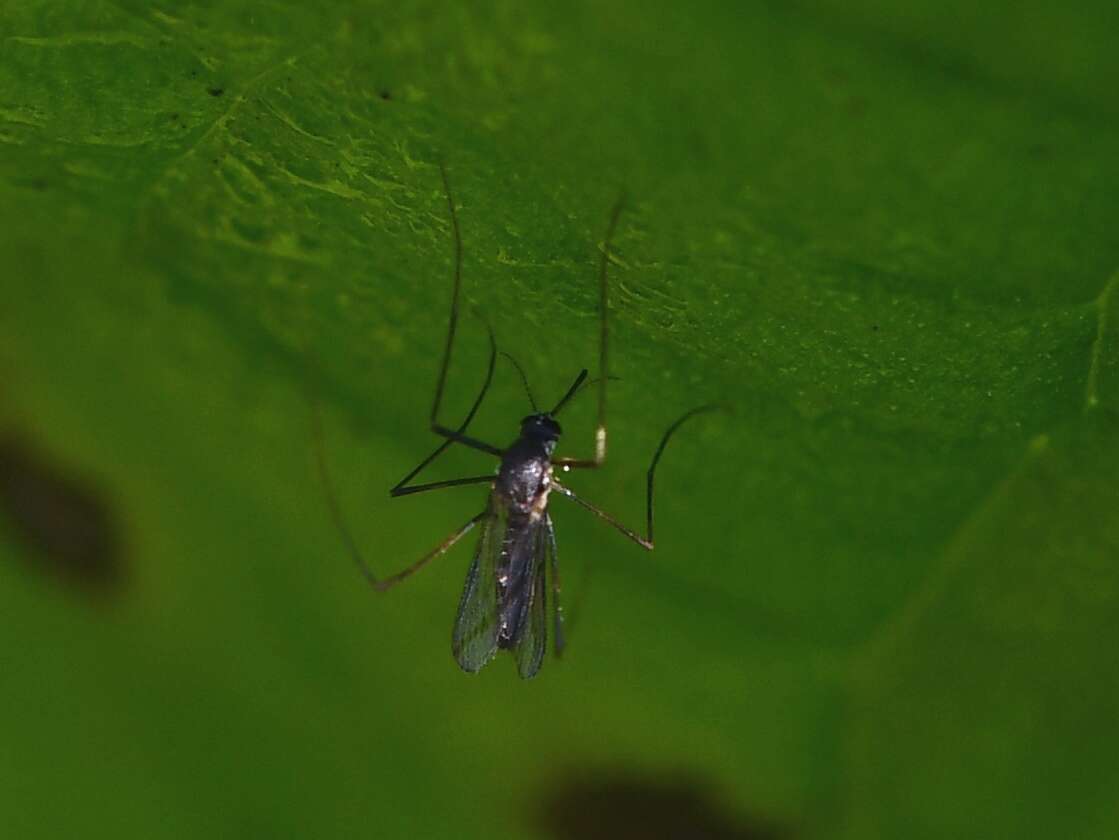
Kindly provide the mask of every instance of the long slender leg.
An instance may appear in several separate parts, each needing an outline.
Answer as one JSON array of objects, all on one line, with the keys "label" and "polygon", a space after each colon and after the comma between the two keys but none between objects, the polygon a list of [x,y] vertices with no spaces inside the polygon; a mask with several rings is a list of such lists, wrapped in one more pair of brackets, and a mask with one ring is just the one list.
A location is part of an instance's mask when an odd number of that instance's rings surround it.
[{"label": "long slender leg", "polygon": [[616,203],[612,211],[604,243],[600,267],[600,330],[599,391],[598,420],[595,436],[595,453],[594,460],[598,465],[605,461],[607,438],[606,424],[607,384],[609,379],[608,364],[608,294],[607,269],[611,244],[625,199],[623,194]]},{"label": "long slender leg", "polygon": [[[430,423],[432,431],[446,438],[450,442],[456,442],[499,457],[503,454],[503,450],[463,434],[466,422],[456,431],[442,425],[438,417],[450,364],[458,318],[463,256],[461,234],[445,166],[440,160],[439,168],[446,197],[453,235],[454,253],[453,285],[448,330],[437,381],[436,391],[430,416]],[[418,468],[417,472],[439,454],[440,449]],[[416,474],[412,473],[401,485]],[[492,334],[491,330],[491,357],[492,353]],[[469,416],[473,417],[473,408]]]},{"label": "long slender leg", "polygon": [[669,426],[656,450],[647,473],[647,525],[646,532],[651,549],[654,539],[654,481],[656,467],[672,435],[686,422],[695,416],[717,410],[726,410],[726,406],[719,404],[708,404],[693,409],[687,412]]},{"label": "long slender leg", "polygon": [[[453,340],[457,325],[462,258],[461,236],[444,166],[441,162],[439,166],[451,216],[455,247],[454,281],[448,334],[440,369],[431,416],[433,430],[447,439],[389,491],[392,496],[408,495],[437,489],[474,484],[492,480],[492,476],[475,476],[414,485],[407,484],[455,441],[491,454],[502,455],[501,450],[465,435],[465,431],[478,410],[491,383],[494,371],[497,351],[492,329],[486,324],[490,343],[490,355],[484,384],[458,430],[450,430],[438,424],[437,417],[448,371]],[[330,514],[352,558],[367,581],[378,591],[383,591],[412,574],[436,556],[446,551],[479,521],[485,514],[479,514],[437,548],[403,571],[383,580],[378,579],[363,556],[345,520],[331,480],[324,449],[322,426],[318,402],[312,396],[311,403],[312,427],[318,469]]]},{"label": "long slender leg", "polygon": [[494,456],[500,458],[504,456],[504,451],[500,448],[450,429],[441,425],[436,424],[431,427],[433,432],[446,438],[451,442],[456,442]]},{"label": "long slender leg", "polygon": [[457,217],[446,171],[444,164],[440,160],[439,167],[451,222],[454,250],[453,286],[448,331],[439,373],[435,395],[430,416],[430,422],[433,426],[437,424],[439,410],[450,363],[454,339],[457,329],[458,307],[461,285],[462,261],[462,242]]},{"label": "long slender leg", "polygon": [[552,483],[552,488],[569,498],[605,521],[630,539],[649,551],[654,548],[654,544],[651,540],[644,538],[623,524],[611,515],[577,496],[573,491],[561,484],[553,478]]},{"label": "long slender leg", "polygon": [[[437,486],[455,486],[442,483],[431,485],[408,486],[409,482],[456,441],[449,437],[394,486],[390,490],[390,495],[394,497],[420,492],[426,489],[437,489]],[[497,350],[492,330],[487,323],[490,346],[490,353],[486,375],[481,389],[470,409],[455,434],[462,434],[472,421],[482,402],[492,381],[495,368]]]},{"label": "long slender leg", "polygon": [[480,521],[487,516],[489,512],[488,508],[469,520],[466,524],[450,535],[441,543],[415,563],[400,572],[383,579],[378,580],[371,576],[367,565],[362,561],[361,566],[367,579],[377,591],[385,591],[415,573],[433,559],[443,554],[452,547]]},{"label": "long slender leg", "polygon": [[[479,514],[433,551],[426,555],[418,562],[404,571],[383,580],[377,577],[359,549],[341,509],[330,474],[324,449],[321,419],[318,402],[312,399],[311,406],[312,433],[315,444],[316,463],[330,516],[349,554],[367,581],[378,591],[383,591],[413,573],[434,557],[446,551],[477,523],[484,514]],[[404,488],[405,493],[422,492],[429,489],[492,481],[492,476],[458,479]]]},{"label": "long slender leg", "polygon": [[[564,459],[558,462],[573,468],[597,468],[605,462],[607,447],[606,413],[607,401],[607,383],[610,378],[608,368],[608,346],[609,342],[608,311],[609,304],[607,271],[611,244],[624,203],[625,197],[621,195],[612,210],[603,246],[599,275],[600,287],[600,341],[598,383],[598,414],[595,435],[594,457],[586,459]],[[557,407],[557,411],[579,388],[585,375],[585,370]]]},{"label": "long slender leg", "polygon": [[475,476],[445,480],[417,485],[395,488],[389,492],[392,497],[398,497],[420,493],[438,489],[489,482],[493,482],[495,478],[494,474]]},{"label": "long slender leg", "polygon": [[[343,515],[329,471],[323,442],[324,438],[318,401],[312,396],[310,401],[313,439],[318,470],[331,518],[352,558],[368,582],[379,590],[386,588],[404,577],[406,573],[379,582],[362,555]],[[396,496],[408,495],[437,489],[493,481],[492,475],[453,479],[418,485],[407,485],[414,477],[448,448],[453,441],[448,439],[391,489],[389,495]],[[460,425],[459,430],[465,430],[479,408],[492,380],[496,357],[496,347],[491,329],[490,334],[490,357],[485,381],[468,414]]]},{"label": "long slender leg", "polygon": [[[670,438],[686,421],[700,414],[723,408],[721,405],[711,404],[692,409],[672,423],[663,436],[653,456],[647,475],[647,507],[646,536],[643,537],[623,524],[614,517],[579,497],[553,477],[552,487],[601,518],[632,540],[648,550],[654,549],[654,484],[656,468]],[[568,466],[556,461],[562,466]]]}]

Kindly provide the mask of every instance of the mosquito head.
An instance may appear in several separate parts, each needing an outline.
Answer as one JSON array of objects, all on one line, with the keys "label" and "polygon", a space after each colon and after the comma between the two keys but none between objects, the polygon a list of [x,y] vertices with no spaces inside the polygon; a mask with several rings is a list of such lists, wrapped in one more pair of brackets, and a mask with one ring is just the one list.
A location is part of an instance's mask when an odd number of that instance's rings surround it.
[{"label": "mosquito head", "polygon": [[548,413],[537,413],[525,417],[521,422],[521,436],[525,438],[548,444],[555,444],[563,433],[560,424]]}]

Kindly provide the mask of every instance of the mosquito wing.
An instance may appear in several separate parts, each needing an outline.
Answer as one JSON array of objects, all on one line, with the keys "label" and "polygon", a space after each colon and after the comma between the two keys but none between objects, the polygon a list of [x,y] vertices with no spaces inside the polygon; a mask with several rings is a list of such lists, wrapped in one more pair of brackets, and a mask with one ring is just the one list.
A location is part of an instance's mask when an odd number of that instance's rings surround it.
[{"label": "mosquito wing", "polygon": [[530,553],[526,567],[524,585],[525,603],[519,637],[513,647],[519,675],[526,679],[533,677],[541,666],[547,645],[547,593],[546,570],[551,548],[551,537],[550,520],[545,513],[543,518],[533,524],[528,544]]},{"label": "mosquito wing", "polygon": [[480,531],[472,563],[468,572],[452,636],[453,655],[463,670],[472,673],[479,671],[495,654],[498,644],[498,598],[495,571],[500,559],[504,529],[503,505],[491,495],[487,508],[486,515],[480,522]]}]

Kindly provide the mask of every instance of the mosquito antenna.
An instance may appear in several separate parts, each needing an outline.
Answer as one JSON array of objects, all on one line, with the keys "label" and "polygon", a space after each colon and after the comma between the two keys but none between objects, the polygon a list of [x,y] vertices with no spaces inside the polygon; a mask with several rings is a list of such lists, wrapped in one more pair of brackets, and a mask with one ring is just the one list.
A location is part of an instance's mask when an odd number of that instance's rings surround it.
[{"label": "mosquito antenna", "polygon": [[555,416],[564,406],[579,390],[588,375],[587,369],[583,369],[578,375],[575,380],[566,393],[551,411],[550,415]]},{"label": "mosquito antenna", "polygon": [[[559,409],[563,407],[575,397],[584,392],[588,387],[597,384],[600,378],[587,379],[583,378],[581,382],[576,384],[574,393],[565,396],[559,405],[550,413],[554,416]],[[607,378],[612,381],[621,381],[622,377],[610,376]]]},{"label": "mosquito antenna", "polygon": [[596,431],[595,461],[602,462],[606,454],[606,415],[608,371],[608,294],[607,271],[611,244],[625,200],[625,193],[619,196],[612,210],[603,246],[600,268],[600,339],[598,421]]},{"label": "mosquito antenna", "polygon": [[438,378],[436,392],[431,413],[431,423],[436,424],[449,367],[453,343],[457,326],[462,267],[462,241],[456,212],[444,163],[440,160],[438,164],[445,193],[451,222],[454,246],[453,286],[447,337]]},{"label": "mosquito antenna", "polygon": [[533,413],[539,413],[537,405],[530,388],[525,372],[522,367],[512,355],[504,351],[499,351],[501,355],[511,362],[517,371],[521,379],[525,392],[532,407]]}]

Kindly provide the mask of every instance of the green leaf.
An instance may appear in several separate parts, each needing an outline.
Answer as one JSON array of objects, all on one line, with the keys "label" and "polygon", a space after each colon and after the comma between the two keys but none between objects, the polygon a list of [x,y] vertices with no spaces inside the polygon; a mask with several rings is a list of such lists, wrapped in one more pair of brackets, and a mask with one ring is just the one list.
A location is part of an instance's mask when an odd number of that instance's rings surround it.
[{"label": "green leaf", "polygon": [[[923,586],[871,642],[856,674],[855,724],[849,734],[851,746],[857,836],[1052,835],[1075,821],[1078,833],[1104,835],[1116,816],[1114,747],[1119,731],[1112,710],[1119,691],[1113,653],[1105,641],[1119,633],[1114,562],[1119,553],[1119,525],[1110,513],[1119,503],[1119,422],[1114,414],[1097,412],[1050,435],[1038,436],[1019,467],[964,524]],[[918,799],[913,791],[938,791],[938,798]],[[1015,803],[1017,808],[999,809],[998,803]]]},{"label": "green leaf", "polygon": [[[587,836],[598,820],[645,837],[683,822],[778,836],[1113,836],[1119,673],[1108,643],[1116,637],[1119,473],[1119,164],[1110,7],[853,3],[376,4],[57,2],[21,0],[0,18],[0,598],[5,825],[13,836]],[[487,321],[546,403],[597,360],[597,262],[611,204],[628,196],[611,255],[610,464],[568,480],[581,495],[633,524],[643,517],[644,469],[665,427],[689,407],[720,399],[735,409],[685,426],[658,467],[657,550],[648,555],[561,498],[553,502],[570,627],[567,655],[524,683],[504,656],[474,677],[455,668],[448,642],[471,547],[459,547],[389,594],[372,594],[348,561],[315,476],[308,395],[318,394],[339,500],[377,571],[400,570],[483,507],[477,486],[390,501],[386,490],[436,446],[426,422],[447,325],[453,250],[438,162],[446,164],[465,241],[464,304],[445,403],[447,423],[465,412],[485,373]],[[517,374],[503,361],[472,432],[503,445],[528,409]],[[585,397],[564,415],[563,455],[590,451],[595,405]],[[486,457],[454,447],[426,473],[432,480],[492,470]]]}]

